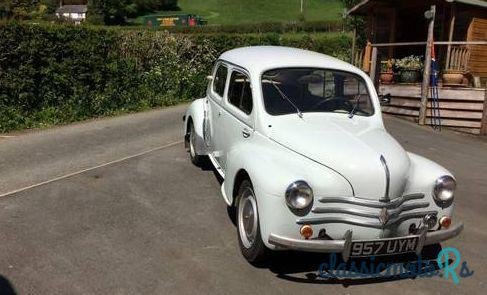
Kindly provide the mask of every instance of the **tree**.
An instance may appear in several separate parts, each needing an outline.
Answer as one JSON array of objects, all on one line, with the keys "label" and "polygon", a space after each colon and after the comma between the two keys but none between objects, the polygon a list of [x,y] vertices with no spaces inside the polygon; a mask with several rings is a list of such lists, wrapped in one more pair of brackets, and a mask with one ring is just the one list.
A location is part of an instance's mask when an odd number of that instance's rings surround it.
[{"label": "tree", "polygon": [[342,0],[342,1],[347,8],[351,8],[360,2],[362,1],[360,0]]},{"label": "tree", "polygon": [[101,20],[102,23],[109,25],[114,25],[121,24],[125,23],[126,19],[127,12],[131,10],[127,7],[132,4],[133,4],[131,0],[89,0],[88,3],[88,8],[89,20],[92,22],[97,23]]},{"label": "tree", "polygon": [[126,23],[126,17],[135,17],[145,13],[163,10],[177,10],[177,0],[90,0],[88,3],[88,9],[89,21],[93,23],[102,23],[108,25],[117,25]]},{"label": "tree", "polygon": [[30,19],[41,18],[50,13],[54,12],[55,8],[57,5],[57,0],[0,0],[0,17],[7,18],[26,19]]}]

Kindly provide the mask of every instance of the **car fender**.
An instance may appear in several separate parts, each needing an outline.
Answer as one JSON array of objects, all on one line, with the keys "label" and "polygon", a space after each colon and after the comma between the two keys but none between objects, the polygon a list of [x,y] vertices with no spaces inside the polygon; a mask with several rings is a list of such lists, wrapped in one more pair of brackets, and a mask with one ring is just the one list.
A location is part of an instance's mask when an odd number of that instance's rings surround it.
[{"label": "car fender", "polygon": [[204,140],[204,125],[206,110],[206,98],[201,98],[193,101],[188,108],[185,114],[184,118],[184,122],[183,131],[185,136],[187,136],[189,131],[189,121],[193,122],[194,128],[196,133],[196,137],[195,148],[197,154],[202,155],[206,155],[207,151]]},{"label": "car fender", "polygon": [[227,159],[227,167],[223,189],[226,201],[228,205],[234,204],[237,187],[234,192],[235,181],[239,172],[244,170],[249,176],[254,188],[259,212],[259,222],[263,240],[267,247],[272,247],[268,242],[268,238],[273,229],[280,229],[284,232],[291,233],[297,232],[298,225],[293,221],[296,217],[287,206],[285,199],[285,193],[288,186],[294,181],[303,180],[307,182],[313,190],[314,196],[314,205],[320,197],[341,196],[353,196],[353,191],[348,181],[341,175],[329,168],[300,155],[286,148],[263,136],[254,134],[252,141],[243,141],[237,144],[229,152]]},{"label": "car fender", "polygon": [[455,178],[448,170],[436,163],[428,159],[413,153],[408,152],[408,155],[411,161],[411,164],[407,185],[406,185],[404,194],[411,194],[421,192],[425,194],[425,196],[430,203],[430,209],[438,211],[439,216],[452,216],[455,202],[454,200],[449,204],[445,205],[443,204],[439,204],[434,200],[433,193],[435,183],[438,178],[447,175]]},{"label": "car fender", "polygon": [[428,159],[413,153],[408,152],[408,155],[411,161],[407,186],[406,185],[406,190],[414,190],[426,192],[432,192],[434,185],[435,181],[441,176],[447,175],[455,178],[448,170],[436,163]]}]

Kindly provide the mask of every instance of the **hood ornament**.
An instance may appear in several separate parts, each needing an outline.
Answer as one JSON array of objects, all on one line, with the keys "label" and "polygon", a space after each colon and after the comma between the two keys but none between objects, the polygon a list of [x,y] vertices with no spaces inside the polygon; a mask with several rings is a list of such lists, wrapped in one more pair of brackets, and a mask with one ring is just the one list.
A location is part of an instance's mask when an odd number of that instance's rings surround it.
[{"label": "hood ornament", "polygon": [[384,226],[389,220],[389,215],[388,211],[384,206],[381,211],[378,218],[379,218],[380,223]]},{"label": "hood ornament", "polygon": [[381,155],[380,160],[384,169],[385,173],[386,182],[386,186],[384,196],[381,198],[380,199],[381,202],[389,202],[390,200],[389,194],[390,182],[390,172],[386,161],[383,155]]}]

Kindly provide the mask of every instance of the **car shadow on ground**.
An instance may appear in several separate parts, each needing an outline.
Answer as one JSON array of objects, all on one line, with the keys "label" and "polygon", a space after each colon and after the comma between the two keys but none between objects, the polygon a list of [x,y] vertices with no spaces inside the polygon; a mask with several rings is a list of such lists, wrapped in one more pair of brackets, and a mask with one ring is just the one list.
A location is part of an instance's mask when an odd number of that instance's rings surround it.
[{"label": "car shadow on ground", "polygon": [[204,157],[201,162],[198,166],[202,171],[209,171],[213,172],[214,175],[220,185],[223,184],[224,179],[223,178],[218,172],[211,162],[211,161],[208,157]]},{"label": "car shadow on ground", "polygon": [[1,275],[0,276],[0,294],[5,295],[13,295],[17,294],[11,283],[8,279]]},{"label": "car shadow on ground", "polygon": [[[415,254],[405,254],[392,257],[388,256],[368,258],[357,258],[344,262],[340,254],[329,254],[311,253],[292,251],[281,251],[271,253],[269,259],[265,264],[257,265],[260,268],[267,268],[277,276],[278,278],[299,283],[316,284],[339,284],[345,287],[355,285],[374,284],[409,279],[416,279],[418,274],[433,270],[439,270],[436,260],[437,255],[441,250],[441,246],[437,245],[433,245],[424,248],[420,261]],[[449,264],[453,262],[450,259]]]},{"label": "car shadow on ground", "polygon": [[[264,263],[258,264],[254,264],[254,267],[261,268],[267,268],[279,278],[285,280],[299,283],[314,284],[340,284],[346,287],[354,285],[374,284],[409,279],[417,279],[418,269],[427,270],[431,271],[431,265],[435,270],[439,270],[436,259],[441,249],[440,244],[436,244],[425,247],[422,252],[420,261],[418,264],[418,257],[414,254],[406,254],[394,256],[388,256],[369,258],[357,258],[344,262],[342,258],[341,254],[335,254],[336,262],[334,268],[328,269],[320,268],[324,262],[330,264],[331,254],[291,251],[271,251],[268,258]],[[334,275],[338,271],[355,271],[362,263],[368,266],[376,266],[374,271],[361,272],[365,275],[363,278],[350,278],[338,277]],[[204,171],[211,171],[214,175],[221,186],[224,180],[207,157],[200,167]],[[399,274],[383,275],[386,268],[391,265],[402,265],[403,272]],[[227,205],[227,210],[228,216],[233,225],[237,227],[236,218],[236,209]],[[449,259],[448,264],[454,262]],[[425,269],[425,263],[429,268]],[[378,267],[382,262],[383,266]],[[355,265],[353,269],[351,265]]]}]

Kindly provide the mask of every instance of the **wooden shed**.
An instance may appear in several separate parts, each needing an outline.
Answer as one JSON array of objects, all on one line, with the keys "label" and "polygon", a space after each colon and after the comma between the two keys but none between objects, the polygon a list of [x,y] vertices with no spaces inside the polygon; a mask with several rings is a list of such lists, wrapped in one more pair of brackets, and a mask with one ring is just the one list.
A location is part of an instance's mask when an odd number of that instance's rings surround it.
[{"label": "wooden shed", "polygon": [[[355,31],[364,30],[366,44],[363,49],[354,42],[352,50],[352,62],[370,74],[377,86],[378,90],[384,94],[389,93],[393,96],[391,105],[383,108],[384,112],[406,117],[422,124],[430,124],[438,118],[443,126],[447,126],[471,133],[480,134],[487,134],[487,111],[485,93],[487,78],[487,1],[479,0],[363,0],[346,13],[351,17],[361,17],[365,22],[364,28],[358,26]],[[423,69],[418,75],[417,81],[401,81],[407,70],[392,68],[391,64],[404,66],[404,57],[408,56],[421,57]],[[439,104],[433,106],[430,84],[433,72],[439,79]],[[393,73],[392,81],[384,79],[385,68]],[[439,114],[433,112],[433,107],[439,110]]]},{"label": "wooden shed", "polygon": [[[487,50],[485,46],[479,45],[470,45],[470,51],[471,49],[469,64],[471,68],[472,73],[481,77],[481,78],[484,83],[487,76]],[[483,18],[473,17],[469,23],[466,41],[483,41],[487,40],[487,17]]]}]

